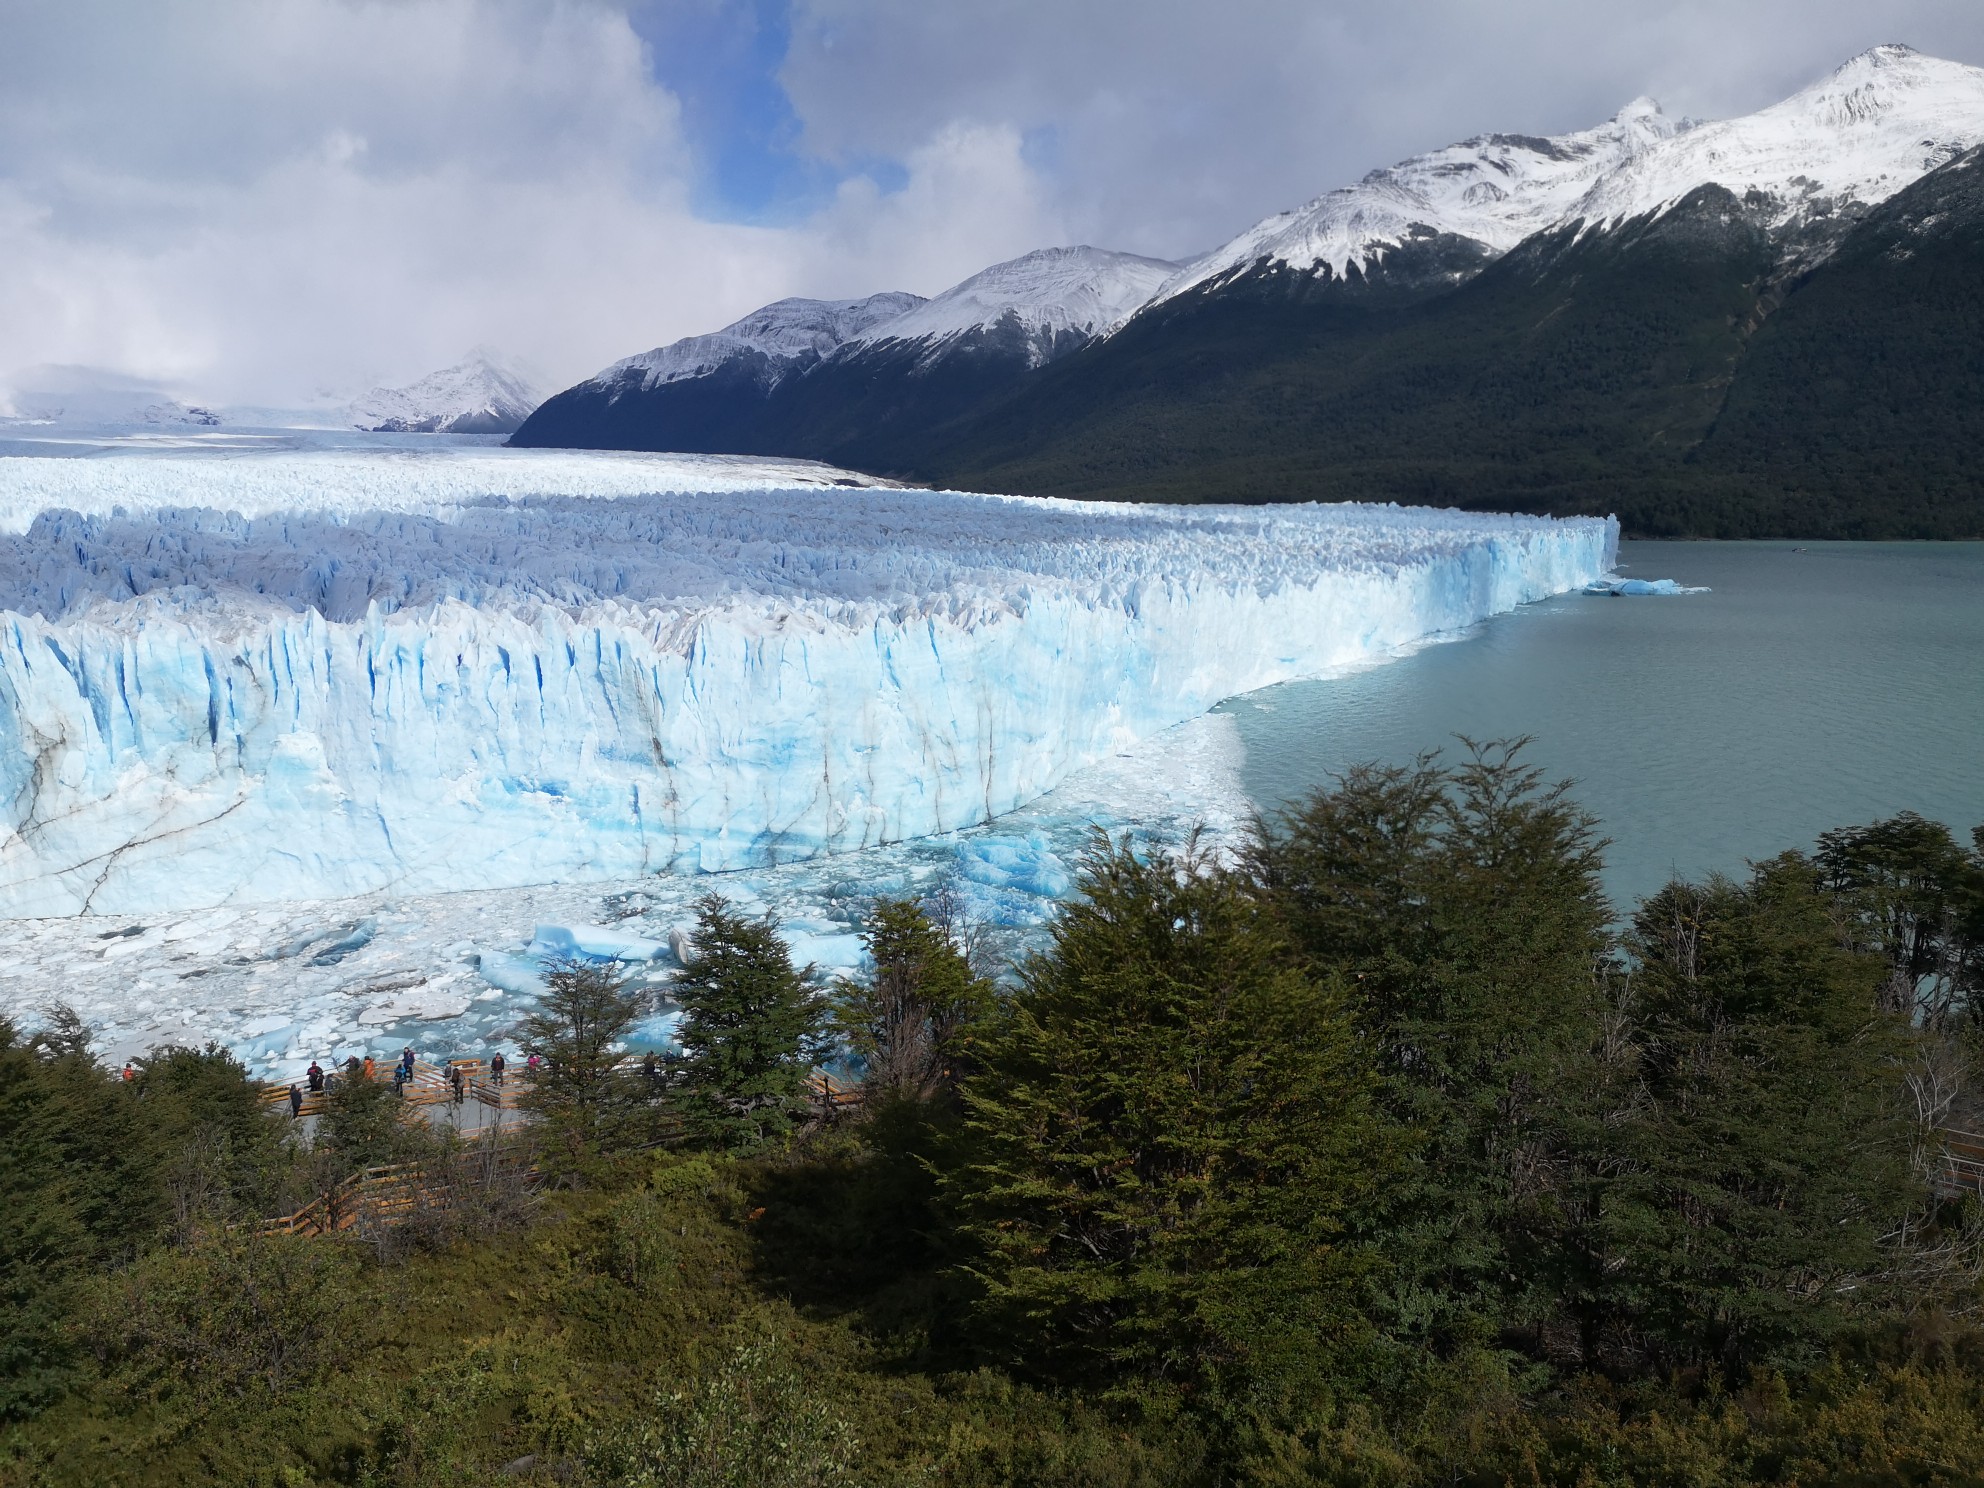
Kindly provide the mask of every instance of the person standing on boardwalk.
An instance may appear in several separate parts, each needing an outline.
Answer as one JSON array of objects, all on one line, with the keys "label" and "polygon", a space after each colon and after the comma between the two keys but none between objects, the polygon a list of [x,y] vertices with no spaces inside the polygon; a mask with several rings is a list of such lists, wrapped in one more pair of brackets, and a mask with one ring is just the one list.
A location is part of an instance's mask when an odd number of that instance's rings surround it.
[{"label": "person standing on boardwalk", "polygon": [[302,1092],[297,1084],[293,1082],[288,1086],[288,1098],[292,1119],[300,1119],[304,1098]]},{"label": "person standing on boardwalk", "polygon": [[369,1082],[376,1079],[376,1065],[373,1056],[368,1052],[364,1057],[362,1065],[362,1077]]},{"label": "person standing on boardwalk", "polygon": [[451,1065],[449,1075],[453,1104],[459,1106],[463,1104],[465,1095],[465,1083],[463,1073],[459,1065]]},{"label": "person standing on boardwalk", "polygon": [[503,1085],[506,1062],[503,1053],[499,1049],[492,1057],[490,1064],[490,1070],[493,1083],[499,1088]]},{"label": "person standing on boardwalk", "polygon": [[324,1088],[324,1072],[318,1062],[313,1060],[306,1073],[308,1088],[312,1094],[321,1094]]}]

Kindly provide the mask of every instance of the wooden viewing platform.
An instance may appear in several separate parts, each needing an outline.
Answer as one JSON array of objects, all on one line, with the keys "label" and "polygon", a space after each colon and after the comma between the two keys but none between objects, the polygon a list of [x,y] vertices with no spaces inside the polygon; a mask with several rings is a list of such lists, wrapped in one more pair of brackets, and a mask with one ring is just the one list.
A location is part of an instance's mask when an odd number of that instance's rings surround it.
[{"label": "wooden viewing platform", "polygon": [[[530,1088],[531,1079],[521,1065],[510,1067],[500,1083],[489,1072],[481,1059],[450,1059],[440,1066],[424,1061],[415,1062],[413,1079],[405,1084],[401,1098],[412,1107],[451,1104],[454,1098],[452,1071],[462,1071],[465,1099],[502,1112],[520,1110],[522,1094]],[[809,1099],[830,1113],[861,1104],[862,1092],[859,1083],[838,1082],[824,1073],[815,1073],[806,1082]],[[303,1101],[298,1115],[320,1116],[327,1107],[329,1090],[336,1080],[352,1077],[342,1068],[326,1072],[326,1090],[318,1093],[302,1088]],[[290,1094],[287,1084],[263,1084],[260,1097],[266,1108],[286,1113]],[[621,1073],[639,1073],[641,1058],[631,1056],[618,1062]],[[379,1067],[375,1064],[374,1083],[391,1083],[394,1066]]]},{"label": "wooden viewing platform", "polygon": [[[412,1106],[445,1105],[453,1102],[452,1071],[461,1070],[464,1082],[464,1098],[497,1110],[517,1110],[521,1092],[530,1082],[520,1065],[506,1071],[504,1080],[498,1083],[487,1069],[485,1061],[478,1059],[451,1059],[440,1065],[421,1060],[415,1063],[413,1077],[403,1088],[402,1099]],[[345,1068],[326,1070],[326,1089],[312,1093],[302,1081],[297,1082],[304,1099],[298,1115],[320,1116],[327,1107],[329,1092],[336,1081],[353,1077]],[[286,1113],[289,1096],[287,1084],[263,1084],[260,1097],[265,1106]],[[373,1083],[391,1084],[395,1066],[374,1066]]]}]

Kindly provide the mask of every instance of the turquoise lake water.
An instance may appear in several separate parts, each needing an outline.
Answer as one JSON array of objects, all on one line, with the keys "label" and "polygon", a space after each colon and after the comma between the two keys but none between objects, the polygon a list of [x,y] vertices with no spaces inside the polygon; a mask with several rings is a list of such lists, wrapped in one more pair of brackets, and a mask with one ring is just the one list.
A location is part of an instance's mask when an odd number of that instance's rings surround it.
[{"label": "turquoise lake water", "polygon": [[1742,871],[1744,861],[1810,845],[1818,832],[1910,809],[1952,825],[1963,840],[1984,817],[1984,544],[1625,543],[1622,573],[1710,587],[1712,592],[1675,598],[1562,597],[1492,620],[1461,639],[1343,679],[1290,684],[1228,702],[1247,749],[1243,783],[1256,804],[1272,809],[1355,761],[1405,762],[1424,749],[1458,749],[1455,737],[1535,736],[1528,755],[1554,775],[1575,778],[1577,798],[1599,817],[1609,838],[1607,887],[1622,906],[1657,889],[1672,876]]}]

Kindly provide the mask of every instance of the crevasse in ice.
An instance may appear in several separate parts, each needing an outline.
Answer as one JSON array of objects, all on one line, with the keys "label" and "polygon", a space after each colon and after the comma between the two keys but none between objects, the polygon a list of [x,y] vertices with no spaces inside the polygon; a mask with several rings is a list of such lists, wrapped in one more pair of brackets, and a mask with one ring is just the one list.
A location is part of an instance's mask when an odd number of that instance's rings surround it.
[{"label": "crevasse in ice", "polygon": [[[290,454],[0,461],[0,621],[0,915],[137,914],[218,904],[454,890],[766,865],[974,825],[1038,796],[1066,775],[1242,691],[1350,666],[1607,573],[1617,544],[1615,524],[1369,506],[1191,508],[1106,505],[794,482],[794,466],[454,449],[431,456]],[[987,877],[1025,877],[1024,855],[981,865]]]}]

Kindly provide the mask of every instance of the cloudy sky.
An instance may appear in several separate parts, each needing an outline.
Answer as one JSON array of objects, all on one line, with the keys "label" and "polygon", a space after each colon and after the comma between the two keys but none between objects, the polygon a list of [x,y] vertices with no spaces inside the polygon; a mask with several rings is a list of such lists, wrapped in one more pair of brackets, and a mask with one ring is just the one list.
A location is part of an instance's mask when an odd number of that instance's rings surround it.
[{"label": "cloudy sky", "polygon": [[931,293],[991,262],[1046,244],[1082,242],[1180,258],[1384,162],[1484,130],[1548,133],[1592,124],[1643,92],[1675,112],[1710,117],[1752,111],[1883,40],[1984,65],[1984,6],[1966,0],[839,0],[0,0],[0,401],[56,364],[108,369],[211,401],[286,402],[419,376],[482,342],[528,359],[561,386],[619,356],[704,329],[782,295],[853,296],[893,287]]}]

